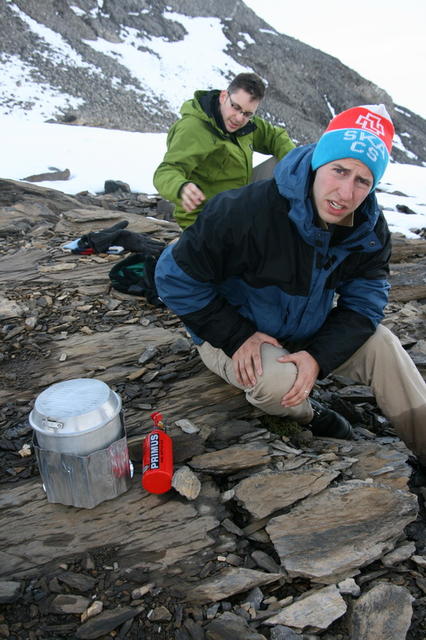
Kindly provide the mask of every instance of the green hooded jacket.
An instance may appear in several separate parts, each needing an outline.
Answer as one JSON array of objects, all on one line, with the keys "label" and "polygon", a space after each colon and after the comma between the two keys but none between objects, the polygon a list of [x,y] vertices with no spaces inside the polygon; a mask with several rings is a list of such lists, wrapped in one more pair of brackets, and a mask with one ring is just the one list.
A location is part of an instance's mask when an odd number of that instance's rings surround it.
[{"label": "green hooded jacket", "polygon": [[[167,151],[162,162],[154,172],[154,185],[160,195],[176,205],[174,215],[177,222],[184,229],[195,221],[198,214],[209,199],[218,193],[246,185],[252,180],[252,157],[254,151],[273,156],[279,160],[295,147],[285,129],[275,126],[256,116],[237,132],[225,134],[217,124],[214,118],[206,113],[200,103],[200,99],[210,92],[204,91],[196,91],[193,99],[186,101],[180,109],[181,117],[170,128],[167,139]],[[206,199],[203,205],[191,212],[187,212],[181,207],[180,191],[187,182],[193,182],[204,192]],[[219,90],[212,93],[219,96]]]}]

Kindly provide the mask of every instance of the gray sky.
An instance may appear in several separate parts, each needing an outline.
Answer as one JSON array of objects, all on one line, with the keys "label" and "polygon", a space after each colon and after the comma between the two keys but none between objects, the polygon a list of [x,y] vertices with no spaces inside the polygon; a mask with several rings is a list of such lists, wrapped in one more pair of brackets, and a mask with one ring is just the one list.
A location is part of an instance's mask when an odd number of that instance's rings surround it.
[{"label": "gray sky", "polygon": [[246,5],[277,30],[338,58],[345,64],[387,91],[396,103],[406,107],[426,118],[426,84],[424,80],[426,59],[426,0],[372,0],[368,2],[349,3],[337,0],[244,0]]}]

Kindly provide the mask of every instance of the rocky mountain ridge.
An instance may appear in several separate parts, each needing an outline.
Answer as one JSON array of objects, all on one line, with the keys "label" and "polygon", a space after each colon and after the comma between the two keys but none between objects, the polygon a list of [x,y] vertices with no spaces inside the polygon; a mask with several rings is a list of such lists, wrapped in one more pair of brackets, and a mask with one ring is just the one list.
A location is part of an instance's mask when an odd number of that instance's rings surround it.
[{"label": "rocky mountain ridge", "polygon": [[[0,92],[0,112],[12,113],[17,109],[32,109],[41,104],[49,92],[63,98],[52,117],[52,121],[139,131],[165,132],[177,116],[177,107],[157,88],[147,85],[145,76],[127,66],[123,52],[113,47],[125,43],[127,54],[149,54],[147,62],[160,58],[153,44],[160,42],[164,45],[184,41],[188,34],[188,18],[210,20],[212,38],[201,45],[204,51],[217,47],[217,26],[226,42],[224,66],[220,70],[224,86],[234,74],[233,69],[252,69],[268,82],[268,91],[260,112],[276,124],[285,124],[294,139],[301,144],[314,141],[323,130],[332,114],[356,104],[386,103],[398,133],[392,156],[398,162],[421,164],[426,163],[426,121],[404,107],[394,104],[387,93],[344,65],[337,59],[276,31],[239,0],[75,0],[71,3],[64,0],[6,0],[0,4],[0,67],[5,78],[13,67],[21,69],[21,77]],[[162,60],[164,74],[183,74],[188,81],[189,70],[165,68],[166,61]],[[28,82],[31,86],[26,94],[20,90]]]}]

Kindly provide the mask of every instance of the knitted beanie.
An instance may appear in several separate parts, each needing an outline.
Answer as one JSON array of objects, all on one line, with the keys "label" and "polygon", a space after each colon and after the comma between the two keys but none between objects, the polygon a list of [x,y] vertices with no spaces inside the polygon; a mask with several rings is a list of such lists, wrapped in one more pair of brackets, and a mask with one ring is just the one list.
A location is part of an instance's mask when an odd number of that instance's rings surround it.
[{"label": "knitted beanie", "polygon": [[316,145],[310,166],[315,170],[323,165],[338,159],[351,158],[358,159],[370,169],[374,179],[373,190],[382,177],[388,164],[394,132],[394,128],[389,115],[384,105],[366,105],[351,108],[335,116],[331,121]]}]

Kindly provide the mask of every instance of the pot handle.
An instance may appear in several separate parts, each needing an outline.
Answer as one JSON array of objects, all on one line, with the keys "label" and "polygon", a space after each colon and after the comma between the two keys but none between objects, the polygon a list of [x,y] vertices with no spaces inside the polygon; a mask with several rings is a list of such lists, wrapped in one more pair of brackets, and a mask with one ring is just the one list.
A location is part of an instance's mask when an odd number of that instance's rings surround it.
[{"label": "pot handle", "polygon": [[42,420],[44,428],[56,432],[63,428],[65,423],[46,417]]}]

